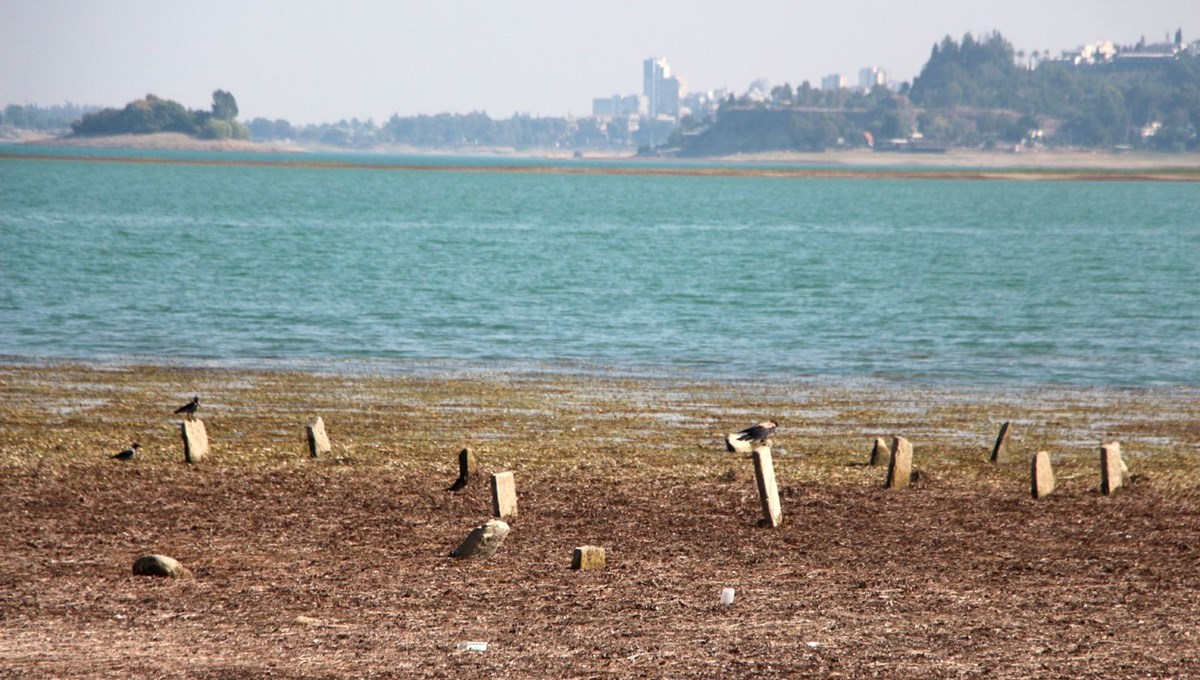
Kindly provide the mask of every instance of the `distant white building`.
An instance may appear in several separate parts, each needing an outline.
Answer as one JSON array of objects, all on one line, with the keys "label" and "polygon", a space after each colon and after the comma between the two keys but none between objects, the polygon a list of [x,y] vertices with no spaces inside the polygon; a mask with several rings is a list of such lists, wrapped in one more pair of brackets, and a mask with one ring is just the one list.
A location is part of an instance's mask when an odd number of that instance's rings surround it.
[{"label": "distant white building", "polygon": [[653,57],[643,61],[643,94],[647,102],[647,115],[652,118],[663,116],[675,117],[679,115],[682,101],[686,94],[686,86],[680,78],[672,76],[666,59]]},{"label": "distant white building", "polygon": [[1118,51],[1116,47],[1112,41],[1100,41],[1096,43],[1087,44],[1075,50],[1063,50],[1060,60],[1076,65],[1090,65],[1111,62]]},{"label": "distant white building", "polygon": [[887,82],[887,72],[877,66],[860,69],[858,87],[865,92],[869,92],[877,86],[886,86]]},{"label": "distant white building", "polygon": [[703,92],[689,93],[684,97],[680,113],[682,115],[691,115],[701,121],[714,119],[721,103],[729,94],[724,88],[715,90],[708,90]]},{"label": "distant white building", "polygon": [[831,74],[821,79],[821,90],[836,90],[846,88],[847,84],[847,78],[839,74]]},{"label": "distant white building", "polygon": [[592,104],[592,115],[598,117],[622,117],[647,115],[647,102],[645,97],[637,95],[614,95],[606,98],[594,98]]}]

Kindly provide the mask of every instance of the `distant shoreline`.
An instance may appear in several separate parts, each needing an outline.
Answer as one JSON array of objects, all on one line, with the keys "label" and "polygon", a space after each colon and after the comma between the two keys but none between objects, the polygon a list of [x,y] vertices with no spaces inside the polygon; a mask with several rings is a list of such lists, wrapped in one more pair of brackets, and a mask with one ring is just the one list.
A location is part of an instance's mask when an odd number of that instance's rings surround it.
[{"label": "distant shoreline", "polygon": [[[147,135],[122,135],[102,137],[60,137],[24,141],[19,146],[82,149],[188,151],[295,154],[295,160],[107,158],[79,155],[24,154],[20,158],[34,160],[93,161],[363,169],[469,171],[536,173],[650,175],[739,176],[794,178],[827,178],[964,179],[1136,181],[1200,181],[1200,154],[1121,153],[1059,150],[1018,153],[952,150],[944,154],[917,154],[869,151],[865,149],[821,152],[770,152],[701,159],[665,159],[681,165],[664,166],[658,159],[645,159],[609,152],[584,153],[584,160],[614,160],[632,163],[623,167],[538,165],[515,167],[479,166],[466,161],[471,157],[505,157],[552,161],[571,159],[572,153],[545,150],[521,151],[510,149],[419,149],[408,147],[386,147],[360,151],[335,148],[311,148],[292,143],[270,143],[239,140],[200,140],[176,132]],[[390,154],[459,157],[465,162],[442,165],[372,162],[370,158]],[[364,161],[329,161],[304,158],[313,151],[358,154]],[[700,165],[721,162],[722,168]],[[814,166],[799,169],[788,165]]]},{"label": "distant shoreline", "polygon": [[139,135],[131,134],[92,136],[53,136],[29,139],[19,142],[20,146],[37,146],[76,148],[197,151],[271,152],[303,151],[302,147],[287,143],[268,143],[229,139],[221,140],[210,140],[200,139],[181,133],[156,133]]}]

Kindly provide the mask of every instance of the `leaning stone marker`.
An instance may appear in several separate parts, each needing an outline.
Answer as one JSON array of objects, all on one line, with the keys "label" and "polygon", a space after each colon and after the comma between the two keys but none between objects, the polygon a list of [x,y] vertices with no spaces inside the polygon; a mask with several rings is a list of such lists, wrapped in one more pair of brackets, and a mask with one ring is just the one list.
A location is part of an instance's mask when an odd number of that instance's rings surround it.
[{"label": "leaning stone marker", "polygon": [[513,471],[492,474],[491,480],[493,515],[498,518],[517,517],[517,499]]},{"label": "leaning stone marker", "polygon": [[606,556],[604,547],[592,546],[582,546],[574,549],[572,557],[572,563],[571,568],[575,570],[603,570],[606,566]]},{"label": "leaning stone marker", "polygon": [[1002,463],[1007,461],[1008,455],[1008,439],[1010,432],[1010,421],[1005,421],[1001,426],[999,433],[995,441],[994,447],[990,457],[990,462],[997,463]]},{"label": "leaning stone marker", "polygon": [[209,446],[204,423],[200,419],[190,420],[185,419],[182,423],[182,435],[184,443],[185,463],[194,464],[199,462],[209,453]]},{"label": "leaning stone marker", "polygon": [[168,578],[192,578],[192,573],[175,559],[164,555],[150,554],[138,558],[133,564],[132,571],[134,575],[163,577]]},{"label": "leaning stone marker", "polygon": [[1044,451],[1039,451],[1031,458],[1031,494],[1034,499],[1042,498],[1048,495],[1054,490],[1055,480],[1048,453]]},{"label": "leaning stone marker", "polygon": [[911,480],[913,448],[910,442],[902,437],[894,437],[891,449],[887,476],[885,484],[885,488],[907,488],[910,484]]},{"label": "leaning stone marker", "polygon": [[1100,458],[1101,468],[1101,491],[1105,496],[1113,493],[1122,485],[1124,476],[1123,471],[1123,463],[1121,457],[1120,446],[1119,442],[1112,442],[1101,446]]},{"label": "leaning stone marker", "polygon": [[882,438],[875,438],[873,447],[871,452],[870,463],[871,466],[881,466],[889,463],[890,456],[890,451],[886,441]]},{"label": "leaning stone marker", "polygon": [[331,453],[332,449],[324,427],[323,419],[320,417],[314,417],[306,426],[306,431],[308,444],[311,457],[315,458],[319,456]]},{"label": "leaning stone marker", "polygon": [[726,440],[726,446],[727,452],[731,452],[748,454],[752,452],[754,448],[750,441],[740,441],[738,433],[732,433],[727,435]]},{"label": "leaning stone marker", "polygon": [[488,558],[500,547],[510,530],[509,524],[499,520],[489,520],[488,522],[474,529],[468,536],[450,555],[456,558]]},{"label": "leaning stone marker", "polygon": [[772,452],[770,446],[759,446],[753,450],[753,456],[756,479],[763,515],[763,524],[773,528],[779,526],[782,521],[781,509],[776,481],[773,466]]}]

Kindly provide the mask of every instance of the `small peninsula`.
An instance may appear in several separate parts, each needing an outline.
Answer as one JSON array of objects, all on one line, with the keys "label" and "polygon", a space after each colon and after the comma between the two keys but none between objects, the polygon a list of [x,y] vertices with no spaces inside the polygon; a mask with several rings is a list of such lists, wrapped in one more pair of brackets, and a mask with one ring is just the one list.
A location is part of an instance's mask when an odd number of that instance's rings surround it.
[{"label": "small peninsula", "polygon": [[188,110],[178,102],[148,94],[144,98],[128,103],[123,109],[107,108],[83,115],[81,119],[70,125],[74,136],[89,137],[174,133],[201,140],[249,140],[249,130],[237,120],[238,106],[235,97],[230,93],[219,89],[214,91],[211,110]]}]

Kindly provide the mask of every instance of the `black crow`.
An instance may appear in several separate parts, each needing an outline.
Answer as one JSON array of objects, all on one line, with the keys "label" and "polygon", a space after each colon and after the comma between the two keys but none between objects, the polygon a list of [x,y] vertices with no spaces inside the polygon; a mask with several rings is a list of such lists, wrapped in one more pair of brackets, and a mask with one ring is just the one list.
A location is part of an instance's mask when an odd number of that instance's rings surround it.
[{"label": "black crow", "polygon": [[194,396],[192,400],[174,411],[175,414],[183,414],[190,420],[192,419],[198,408],[200,403],[200,399],[198,396]]},{"label": "black crow", "polygon": [[752,426],[738,432],[737,441],[762,442],[767,441],[775,432],[777,427],[777,423],[772,421],[764,421]]},{"label": "black crow", "polygon": [[113,459],[122,460],[129,460],[135,457],[137,449],[141,446],[135,442],[128,448],[112,456]]}]

